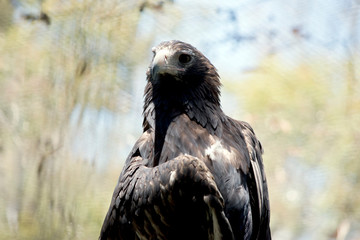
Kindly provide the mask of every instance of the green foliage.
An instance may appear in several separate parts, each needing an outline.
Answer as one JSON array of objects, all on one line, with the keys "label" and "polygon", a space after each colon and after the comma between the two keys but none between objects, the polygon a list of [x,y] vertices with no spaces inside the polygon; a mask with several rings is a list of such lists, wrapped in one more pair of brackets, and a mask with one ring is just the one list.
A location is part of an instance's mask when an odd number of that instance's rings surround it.
[{"label": "green foliage", "polygon": [[[133,63],[142,57],[139,52],[146,53],[150,47],[143,42],[138,43],[135,38],[139,15],[139,2],[128,1],[57,1],[48,0],[42,2],[41,10],[50,17],[50,25],[35,16],[40,13],[39,1],[21,1],[21,4],[39,7],[39,12],[35,12],[31,20],[23,16],[12,23],[12,11],[0,18],[0,176],[0,239],[92,239],[98,236],[103,218],[109,204],[114,185],[120,171],[119,167],[114,167],[110,170],[99,171],[90,162],[72,155],[71,139],[74,137],[71,128],[70,118],[75,108],[80,108],[81,113],[87,106],[96,109],[105,108],[117,113],[121,107],[118,97],[119,90],[128,88],[128,78],[132,73]],[[13,8],[2,1],[0,13]]]},{"label": "green foliage", "polygon": [[[122,106],[118,91],[130,89],[135,65],[147,58],[151,41],[143,36],[155,37],[183,24],[181,17],[191,15],[197,11],[180,10],[162,1],[103,0],[99,1],[17,0],[24,9],[30,8],[31,18],[21,15],[13,18],[14,8],[9,1],[2,0],[0,6],[0,239],[92,239],[97,238],[120,168],[113,165],[101,170],[91,164],[97,159],[79,159],[72,151],[73,129],[77,127],[70,120],[75,108],[80,110],[78,122],[80,126],[86,108],[97,109],[106,109],[114,113],[121,112]],[[264,157],[270,192],[272,232],[278,237],[273,239],[310,239],[327,239],[340,227],[349,223],[353,229],[360,225],[360,158],[360,89],[358,76],[359,59],[334,60],[326,54],[317,59],[308,58],[306,63],[289,63],[277,58],[265,60],[258,71],[245,76],[243,80],[231,88],[241,104],[245,114],[238,118],[247,121],[253,126],[265,149]],[[141,11],[147,13],[150,9],[159,12],[150,19],[162,23],[153,25],[147,35],[140,31],[138,27]],[[201,31],[201,26],[214,26],[217,20],[212,13],[206,19],[215,21],[187,27],[207,38]],[[49,17],[49,24],[40,19],[40,11]],[[207,16],[209,7],[207,1],[201,16]],[[310,237],[306,235],[309,230],[318,234]],[[117,141],[116,137],[107,141]]]},{"label": "green foliage", "polygon": [[10,4],[10,1],[0,1],[0,34],[1,34],[8,29],[11,25],[12,21],[11,21],[13,10],[12,12],[12,8]]},{"label": "green foliage", "polygon": [[354,226],[360,222],[360,193],[354,189],[360,189],[360,148],[360,131],[358,127],[360,123],[360,90],[358,85],[352,85],[351,96],[348,91],[345,70],[348,62],[326,62],[326,56],[320,62],[315,59],[299,64],[294,68],[289,67],[279,59],[269,59],[262,64],[258,71],[248,75],[232,89],[241,89],[241,94],[237,94],[245,110],[245,119],[252,124],[265,148],[264,160],[268,175],[272,212],[272,225],[275,231],[280,228],[285,229],[291,229],[291,238],[306,234],[305,229],[317,228],[315,239],[321,239],[334,233],[338,225],[345,221],[349,221]]}]

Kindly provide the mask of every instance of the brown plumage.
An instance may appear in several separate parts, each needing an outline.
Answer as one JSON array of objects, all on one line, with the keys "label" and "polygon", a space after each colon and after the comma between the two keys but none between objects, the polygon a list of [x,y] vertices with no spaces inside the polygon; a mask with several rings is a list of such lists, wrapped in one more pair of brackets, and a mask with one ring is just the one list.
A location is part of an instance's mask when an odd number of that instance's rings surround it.
[{"label": "brown plumage", "polygon": [[248,123],[232,119],[223,113],[220,106],[220,81],[216,69],[204,55],[191,45],[180,41],[170,41],[162,43],[153,49],[154,56],[147,72],[147,84],[145,91],[143,134],[136,143],[128,157],[114,192],[112,200],[101,230],[100,239],[271,239],[269,224],[270,216],[268,193],[262,158],[262,147]]}]

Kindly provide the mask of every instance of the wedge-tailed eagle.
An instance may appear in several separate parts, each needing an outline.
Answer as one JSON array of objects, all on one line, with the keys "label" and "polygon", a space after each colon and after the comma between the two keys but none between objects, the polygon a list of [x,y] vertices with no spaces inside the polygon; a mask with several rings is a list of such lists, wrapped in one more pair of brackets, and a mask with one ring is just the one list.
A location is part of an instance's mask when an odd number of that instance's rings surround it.
[{"label": "wedge-tailed eagle", "polygon": [[269,223],[270,217],[268,191],[262,157],[263,149],[252,128],[248,123],[235,120],[225,115],[220,106],[220,80],[216,69],[204,55],[191,45],[177,40],[163,42],[153,49],[153,58],[147,71],[147,83],[145,91],[143,134],[136,142],[127,159],[114,191],[110,206],[101,230],[100,239],[182,239],[186,240],[219,239],[271,239]]}]

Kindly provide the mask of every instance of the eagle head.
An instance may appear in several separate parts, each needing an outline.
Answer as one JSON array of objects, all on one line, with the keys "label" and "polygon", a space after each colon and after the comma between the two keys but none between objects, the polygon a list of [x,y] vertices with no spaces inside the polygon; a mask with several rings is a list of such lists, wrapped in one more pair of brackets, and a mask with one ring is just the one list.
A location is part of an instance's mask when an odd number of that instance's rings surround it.
[{"label": "eagle head", "polygon": [[158,46],[152,48],[153,53],[153,57],[147,72],[147,77],[149,88],[152,88],[153,97],[165,97],[168,102],[171,99],[176,99],[179,101],[189,101],[193,100],[210,101],[219,104],[220,88],[220,83],[219,76],[216,69],[206,57],[192,45],[176,40],[161,42]]},{"label": "eagle head", "polygon": [[174,40],[161,43],[152,49],[153,53],[153,57],[147,72],[147,84],[145,88],[145,98],[143,115],[144,115],[143,127],[145,132],[150,126],[157,126],[155,128],[158,135],[164,135],[172,119],[181,114],[185,114],[191,119],[212,131],[216,129],[222,113],[220,103],[220,89],[221,83],[216,69],[206,57],[201,52],[191,45],[177,40]]}]

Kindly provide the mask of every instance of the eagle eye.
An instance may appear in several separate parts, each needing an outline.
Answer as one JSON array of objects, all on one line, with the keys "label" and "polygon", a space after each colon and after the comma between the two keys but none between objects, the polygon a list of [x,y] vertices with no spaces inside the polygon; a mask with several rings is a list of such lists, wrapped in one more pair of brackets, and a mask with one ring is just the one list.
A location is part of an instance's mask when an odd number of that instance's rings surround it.
[{"label": "eagle eye", "polygon": [[179,57],[179,62],[183,64],[185,64],[191,61],[191,56],[188,54],[181,54]]}]

